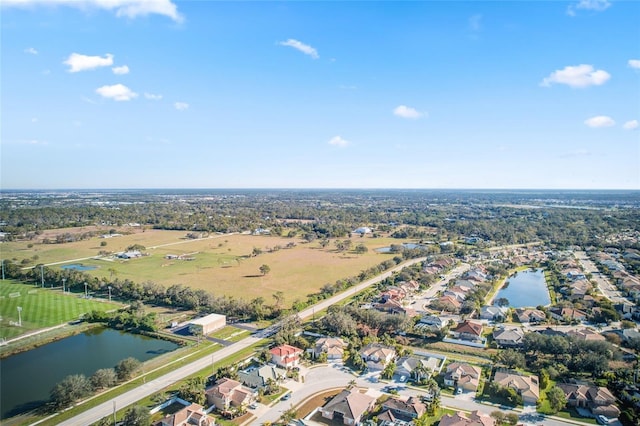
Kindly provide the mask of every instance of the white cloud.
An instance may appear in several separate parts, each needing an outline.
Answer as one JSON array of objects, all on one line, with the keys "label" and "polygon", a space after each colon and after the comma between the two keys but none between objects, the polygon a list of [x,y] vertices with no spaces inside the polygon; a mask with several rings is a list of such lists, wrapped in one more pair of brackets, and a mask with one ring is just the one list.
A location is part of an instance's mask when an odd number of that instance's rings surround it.
[{"label": "white cloud", "polygon": [[175,101],[174,106],[177,110],[185,110],[189,108],[189,104],[184,102],[176,102]]},{"label": "white cloud", "polygon": [[146,93],[145,91],[144,96],[145,98],[151,100],[160,100],[164,97],[160,94],[156,94]]},{"label": "white cloud", "polygon": [[106,98],[112,99],[116,101],[128,101],[137,97],[139,95],[134,92],[126,86],[120,84],[110,85],[111,86],[106,85],[96,89],[96,93]]},{"label": "white cloud", "polygon": [[472,16],[469,18],[469,28],[473,31],[479,31],[481,28],[482,20],[482,16],[481,14],[477,14]]},{"label": "white cloud", "polygon": [[302,52],[303,53],[310,56],[314,59],[318,59],[319,57],[316,49],[295,39],[289,39],[283,42],[279,42],[279,45],[291,47]]},{"label": "white cloud", "polygon": [[65,6],[74,7],[82,10],[95,9],[101,9],[115,12],[117,17],[135,18],[139,16],[145,16],[155,14],[166,16],[177,22],[182,22],[184,19],[182,15],[178,13],[177,7],[172,0],[3,0],[1,5],[9,7],[28,7],[41,5],[48,6]]},{"label": "white cloud", "polygon": [[400,105],[393,110],[393,114],[399,117],[410,119],[417,119],[423,117],[425,113],[420,112],[413,108],[404,105]]},{"label": "white cloud", "polygon": [[539,84],[544,87],[549,87],[553,84],[565,84],[571,87],[580,88],[591,86],[598,86],[603,84],[610,79],[610,74],[603,70],[594,70],[593,65],[584,64],[574,66],[567,66],[563,69],[554,71]]},{"label": "white cloud", "polygon": [[588,127],[595,128],[610,127],[615,125],[615,121],[611,117],[607,116],[595,116],[583,121]]},{"label": "white cloud", "polygon": [[628,66],[635,69],[640,69],[640,60],[636,59],[630,59],[628,62]]},{"label": "white cloud", "polygon": [[640,124],[638,121],[639,120],[632,120],[628,121],[623,124],[623,128],[627,130],[634,130],[638,128]]},{"label": "white cloud", "polygon": [[571,16],[576,16],[576,10],[588,10],[598,12],[604,11],[611,6],[610,1],[606,0],[580,0],[577,4],[573,4],[569,6],[567,10],[567,14]]},{"label": "white cloud", "polygon": [[128,74],[130,71],[128,66],[126,65],[122,65],[124,66],[117,67],[113,67],[112,69],[113,73],[117,75],[121,75]]},{"label": "white cloud", "polygon": [[62,62],[70,67],[68,71],[72,73],[99,68],[100,67],[111,66],[113,63],[113,54],[107,54],[103,57],[99,56],[89,56],[76,53],[72,53],[67,60]]},{"label": "white cloud", "polygon": [[328,144],[333,146],[344,147],[348,146],[351,143],[340,136],[335,136],[328,141]]},{"label": "white cloud", "polygon": [[36,55],[38,54],[38,52],[35,48],[31,47],[30,47],[26,49],[25,48],[24,52],[29,54]]}]

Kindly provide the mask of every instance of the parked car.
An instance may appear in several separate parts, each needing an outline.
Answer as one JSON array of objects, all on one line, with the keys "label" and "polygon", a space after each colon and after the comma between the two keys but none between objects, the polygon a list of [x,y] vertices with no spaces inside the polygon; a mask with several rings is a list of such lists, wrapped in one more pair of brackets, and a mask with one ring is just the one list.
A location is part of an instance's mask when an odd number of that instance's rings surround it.
[{"label": "parked car", "polygon": [[603,415],[598,415],[596,418],[597,422],[600,424],[604,425],[609,424],[609,419]]},{"label": "parked car", "polygon": [[258,405],[255,401],[253,404],[252,402],[249,406],[250,409],[254,409],[258,408]]},{"label": "parked car", "polygon": [[287,400],[291,398],[291,393],[286,393],[281,399],[283,400]]},{"label": "parked car", "polygon": [[461,388],[457,388],[456,393],[457,394],[461,394],[463,393],[463,389]]},{"label": "parked car", "polygon": [[403,375],[403,376],[400,377],[400,382],[404,383],[406,381],[407,377]]}]

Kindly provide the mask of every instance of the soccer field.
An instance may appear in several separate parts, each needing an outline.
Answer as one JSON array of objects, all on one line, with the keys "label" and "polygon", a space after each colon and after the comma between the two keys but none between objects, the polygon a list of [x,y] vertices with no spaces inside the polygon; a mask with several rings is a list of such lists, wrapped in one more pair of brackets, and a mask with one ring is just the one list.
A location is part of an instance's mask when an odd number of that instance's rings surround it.
[{"label": "soccer field", "polygon": [[[62,294],[61,290],[46,289],[30,284],[22,284],[12,280],[0,281],[0,338],[12,338],[33,330],[54,326],[77,319],[83,314],[95,310],[105,311],[118,308],[119,304],[106,302],[96,299],[85,299],[79,294]],[[22,308],[20,314],[22,322],[22,326],[12,325],[19,323],[18,307]]]}]

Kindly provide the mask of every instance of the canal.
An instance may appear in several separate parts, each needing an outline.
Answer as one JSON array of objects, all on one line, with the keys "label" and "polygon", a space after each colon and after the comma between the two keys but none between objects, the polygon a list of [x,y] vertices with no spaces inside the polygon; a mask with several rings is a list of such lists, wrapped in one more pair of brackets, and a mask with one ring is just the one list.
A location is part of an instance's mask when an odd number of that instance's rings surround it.
[{"label": "canal", "polygon": [[114,367],[122,359],[130,357],[145,361],[176,349],[179,346],[171,342],[109,329],[99,328],[53,342],[26,352],[20,353],[1,360],[0,365],[0,418],[5,419],[30,410],[41,405],[49,399],[49,393],[54,385],[70,374],[83,374],[89,378],[97,369]]}]

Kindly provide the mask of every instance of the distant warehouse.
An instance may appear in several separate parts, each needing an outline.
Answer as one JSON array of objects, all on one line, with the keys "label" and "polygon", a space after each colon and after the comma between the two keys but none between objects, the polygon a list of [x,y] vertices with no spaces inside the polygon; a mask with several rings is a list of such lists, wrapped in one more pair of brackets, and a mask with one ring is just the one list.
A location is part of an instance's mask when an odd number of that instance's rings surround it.
[{"label": "distant warehouse", "polygon": [[223,328],[226,324],[226,316],[218,314],[211,314],[204,317],[199,318],[194,320],[189,323],[189,330],[191,334],[197,334],[206,335],[218,329]]}]

